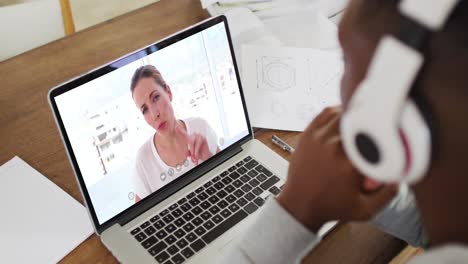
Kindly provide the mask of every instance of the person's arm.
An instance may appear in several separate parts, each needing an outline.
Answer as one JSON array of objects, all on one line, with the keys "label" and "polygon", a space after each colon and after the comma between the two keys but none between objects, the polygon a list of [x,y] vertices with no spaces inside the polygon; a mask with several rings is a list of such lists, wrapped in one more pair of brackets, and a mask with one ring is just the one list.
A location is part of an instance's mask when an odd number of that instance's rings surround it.
[{"label": "person's arm", "polygon": [[269,198],[261,210],[253,223],[245,230],[243,234],[226,253],[223,258],[219,263],[245,264],[250,263],[267,263],[271,264],[294,263],[299,263],[304,255],[310,251],[321,239],[301,224],[293,217],[273,198]]}]

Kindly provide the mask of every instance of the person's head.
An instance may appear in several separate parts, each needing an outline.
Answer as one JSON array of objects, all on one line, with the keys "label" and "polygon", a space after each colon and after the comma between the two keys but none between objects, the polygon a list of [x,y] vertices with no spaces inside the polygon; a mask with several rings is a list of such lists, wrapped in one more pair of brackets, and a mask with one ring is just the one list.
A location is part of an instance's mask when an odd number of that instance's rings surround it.
[{"label": "person's head", "polygon": [[152,65],[146,65],[138,68],[135,72],[131,80],[130,88],[134,102],[144,117],[146,122],[155,129],[158,133],[163,134],[172,129],[174,129],[176,122],[174,111],[172,107],[172,93],[169,86],[164,79],[159,71]]},{"label": "person's head", "polygon": [[[425,51],[426,62],[413,88],[422,101],[426,102],[432,126],[433,152],[430,168],[425,178],[417,184],[412,186],[423,215],[423,221],[428,231],[432,243],[437,244],[451,241],[468,243],[468,211],[465,204],[468,200],[468,176],[466,172],[468,164],[465,160],[468,155],[468,123],[466,117],[468,113],[468,76],[466,72],[468,68],[468,32],[465,27],[468,23],[468,1],[462,0],[443,30],[432,35]],[[342,101],[345,107],[360,82],[364,79],[369,64],[380,38],[385,34],[395,35],[400,24],[406,20],[397,11],[398,0],[352,0],[339,26],[340,41],[344,50],[345,68],[341,89]]]}]

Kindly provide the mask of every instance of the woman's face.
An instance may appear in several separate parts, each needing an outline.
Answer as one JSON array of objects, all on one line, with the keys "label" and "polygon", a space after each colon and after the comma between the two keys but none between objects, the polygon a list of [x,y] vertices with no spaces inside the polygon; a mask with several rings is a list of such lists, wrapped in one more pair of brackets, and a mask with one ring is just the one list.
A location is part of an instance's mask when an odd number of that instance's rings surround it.
[{"label": "woman's face", "polygon": [[133,92],[133,98],[137,107],[143,115],[147,123],[155,129],[157,133],[164,134],[173,129],[176,121],[173,109],[171,104],[172,98],[172,94],[168,86],[165,90],[151,78],[147,78],[143,78],[139,80]]}]

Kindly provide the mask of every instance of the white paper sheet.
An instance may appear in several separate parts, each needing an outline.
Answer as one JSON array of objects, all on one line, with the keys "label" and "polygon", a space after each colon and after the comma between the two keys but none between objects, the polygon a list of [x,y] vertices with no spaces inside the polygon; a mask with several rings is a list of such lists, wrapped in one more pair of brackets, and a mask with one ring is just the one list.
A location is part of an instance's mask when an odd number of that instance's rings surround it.
[{"label": "white paper sheet", "polygon": [[61,189],[27,164],[22,159],[15,157],[0,167],[0,206],[2,213],[0,220],[0,263],[56,263],[64,257],[94,232],[85,208]]},{"label": "white paper sheet", "polygon": [[343,71],[343,64],[341,52],[337,51],[324,51],[315,49],[301,48],[269,47],[264,46],[242,45],[243,85],[248,109],[251,119],[252,126],[258,127],[296,131],[302,131],[318,113],[322,111],[324,107],[339,104],[339,90],[341,78]]}]

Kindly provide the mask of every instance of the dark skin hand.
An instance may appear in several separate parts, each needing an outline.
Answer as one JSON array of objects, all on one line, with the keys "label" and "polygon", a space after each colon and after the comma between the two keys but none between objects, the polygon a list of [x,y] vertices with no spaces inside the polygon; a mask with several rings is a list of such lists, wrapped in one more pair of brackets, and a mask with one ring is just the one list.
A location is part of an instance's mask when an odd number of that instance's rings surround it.
[{"label": "dark skin hand", "polygon": [[340,138],[339,129],[339,124],[341,113],[341,107],[326,108],[308,127],[301,136],[298,146],[291,159],[287,181],[283,191],[277,201],[293,216],[312,231],[316,232],[325,222],[333,220],[367,220],[391,200],[397,192],[397,186],[380,186],[377,190],[370,192],[363,188],[365,179],[352,165],[345,155]]}]

